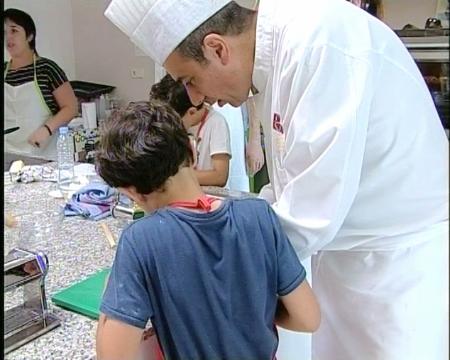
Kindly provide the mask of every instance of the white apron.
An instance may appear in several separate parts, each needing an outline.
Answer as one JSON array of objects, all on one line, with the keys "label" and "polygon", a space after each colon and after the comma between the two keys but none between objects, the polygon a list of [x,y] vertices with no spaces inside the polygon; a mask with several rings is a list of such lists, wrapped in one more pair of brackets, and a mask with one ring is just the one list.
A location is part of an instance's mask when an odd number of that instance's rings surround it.
[{"label": "white apron", "polygon": [[[10,134],[4,135],[5,146],[4,151],[10,153],[42,158],[50,160],[56,160],[56,145],[57,137],[53,134],[44,148],[38,148],[31,145],[27,141],[29,136],[52,116],[52,114],[45,101],[38,85],[36,71],[36,60],[34,56],[33,60],[34,72],[34,81],[17,86],[12,86],[4,82],[4,129],[18,126],[20,129]],[[9,67],[9,63],[4,73],[5,80]]]},{"label": "white apron", "polygon": [[312,336],[312,360],[443,360],[449,358],[448,347],[448,274],[449,260],[448,235],[448,220],[423,231],[422,235],[427,241],[409,248],[385,251],[321,251],[312,257],[312,269],[313,289],[320,303],[322,315],[322,321],[318,331]]}]

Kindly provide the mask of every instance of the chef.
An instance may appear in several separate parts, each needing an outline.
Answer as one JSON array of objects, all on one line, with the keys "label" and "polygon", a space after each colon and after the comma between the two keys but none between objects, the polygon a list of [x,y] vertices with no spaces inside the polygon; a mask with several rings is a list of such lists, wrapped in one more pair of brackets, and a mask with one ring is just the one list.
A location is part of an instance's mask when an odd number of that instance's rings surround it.
[{"label": "chef", "polygon": [[321,305],[322,323],[312,339],[312,360],[358,360],[447,359],[448,301],[448,142],[429,93],[417,66],[397,36],[383,23],[350,3],[342,0],[261,0],[255,12],[228,0],[113,0],[104,14],[157,63],[163,65],[172,77],[184,83],[194,104],[198,104],[207,97],[217,99],[219,104],[241,105],[250,96],[254,96],[258,118],[262,121],[270,182],[261,192],[261,196],[271,202],[301,259],[312,257],[312,285]]}]

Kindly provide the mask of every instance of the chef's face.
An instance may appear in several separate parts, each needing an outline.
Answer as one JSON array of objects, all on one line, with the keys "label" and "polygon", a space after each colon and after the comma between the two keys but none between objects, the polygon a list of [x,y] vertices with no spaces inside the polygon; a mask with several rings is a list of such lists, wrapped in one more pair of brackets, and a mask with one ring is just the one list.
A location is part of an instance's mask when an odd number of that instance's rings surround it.
[{"label": "chef's face", "polygon": [[207,61],[205,63],[201,63],[193,59],[185,57],[177,51],[172,52],[165,62],[164,66],[168,73],[176,80],[181,80],[186,89],[193,104],[197,105],[204,101],[208,103],[218,102],[220,107],[227,103],[235,107],[239,106],[247,100],[251,83],[251,69],[249,72],[247,67],[243,67],[237,51],[230,51],[230,47],[223,43],[219,42],[203,46],[204,54]]},{"label": "chef's face", "polygon": [[27,39],[26,33],[24,28],[20,26],[8,19],[4,23],[4,31],[5,45],[11,57],[15,57],[21,55],[23,52],[31,50],[29,43],[32,39],[33,35],[31,34]]}]

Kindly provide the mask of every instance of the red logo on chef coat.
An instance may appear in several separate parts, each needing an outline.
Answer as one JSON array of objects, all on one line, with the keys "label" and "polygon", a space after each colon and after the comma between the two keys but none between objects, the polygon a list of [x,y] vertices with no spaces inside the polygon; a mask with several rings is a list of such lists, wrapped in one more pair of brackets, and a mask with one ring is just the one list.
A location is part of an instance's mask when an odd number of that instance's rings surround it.
[{"label": "red logo on chef coat", "polygon": [[282,134],[284,134],[284,130],[282,125],[281,122],[281,118],[279,114],[275,113],[274,112],[273,121],[273,129],[278,132]]}]

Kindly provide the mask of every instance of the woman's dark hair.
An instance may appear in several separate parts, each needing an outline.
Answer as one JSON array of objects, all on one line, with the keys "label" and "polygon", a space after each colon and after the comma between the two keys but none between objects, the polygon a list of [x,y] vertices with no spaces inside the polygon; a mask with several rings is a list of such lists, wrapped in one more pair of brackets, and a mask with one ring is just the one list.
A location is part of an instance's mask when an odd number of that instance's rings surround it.
[{"label": "woman's dark hair", "polygon": [[[182,117],[185,115],[189,108],[194,107],[183,84],[174,80],[168,73],[158,83],[154,84],[151,88],[150,95],[150,99],[156,99],[167,103]],[[198,108],[201,108],[200,104],[199,107],[194,106]]]},{"label": "woman's dark hair", "polygon": [[166,104],[155,100],[147,102],[130,103],[126,109],[116,111],[105,123],[102,129],[99,148],[96,155],[96,169],[100,176],[112,187],[127,187],[134,186],[139,194],[147,194],[163,189],[165,182],[179,171],[180,167],[189,166],[193,160],[193,156],[188,135],[177,113]]},{"label": "woman's dark hair", "polygon": [[29,41],[29,45],[32,50],[37,54],[35,42],[36,36],[36,29],[35,24],[31,16],[25,12],[14,8],[9,8],[4,11],[4,21],[9,20],[14,23],[24,28],[27,39],[31,35],[33,35],[32,39]]}]

